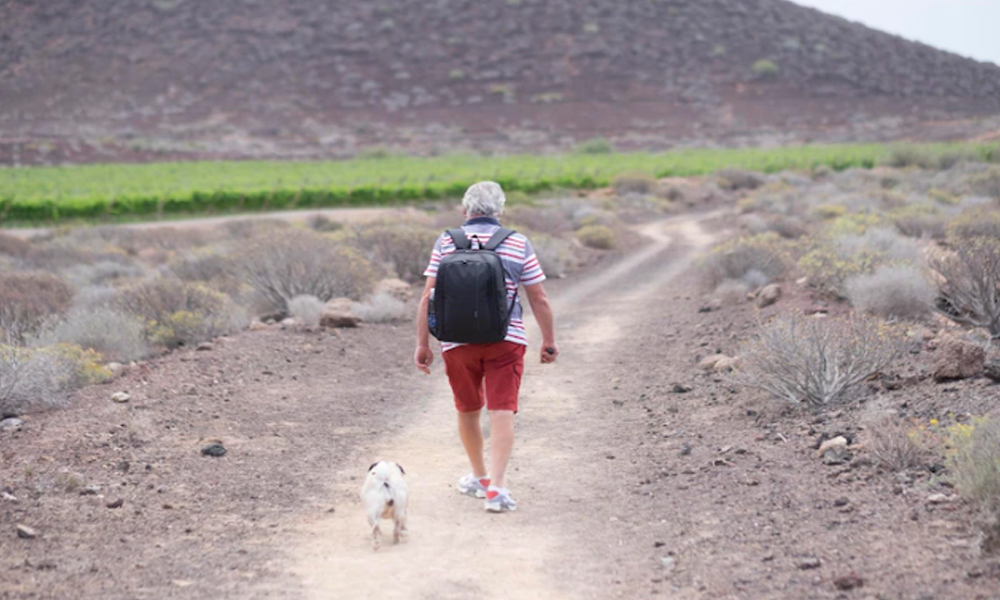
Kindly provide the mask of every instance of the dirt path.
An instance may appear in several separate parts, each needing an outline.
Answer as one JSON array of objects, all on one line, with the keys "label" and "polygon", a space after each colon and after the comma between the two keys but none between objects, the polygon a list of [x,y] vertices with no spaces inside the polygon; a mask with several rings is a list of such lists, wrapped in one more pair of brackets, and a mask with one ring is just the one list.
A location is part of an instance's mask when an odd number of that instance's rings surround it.
[{"label": "dirt path", "polygon": [[560,330],[561,360],[557,365],[544,367],[529,360],[522,397],[522,409],[510,481],[521,508],[514,514],[488,515],[479,502],[456,494],[453,482],[468,470],[455,429],[449,390],[438,359],[435,386],[429,397],[414,399],[424,406],[417,419],[401,433],[371,449],[371,460],[385,458],[405,465],[411,492],[410,542],[374,553],[369,548],[364,518],[356,497],[360,478],[355,464],[351,472],[334,474],[334,480],[349,482],[334,490],[335,514],[303,520],[294,570],[312,598],[425,598],[429,599],[500,598],[529,599],[607,597],[615,582],[617,568],[607,541],[616,534],[605,530],[614,523],[615,507],[601,502],[619,484],[610,466],[614,457],[604,450],[615,445],[606,426],[603,401],[594,394],[606,378],[609,360],[622,340],[621,335],[712,240],[692,217],[685,217],[644,227],[652,243],[613,267],[557,293],[554,302]]}]

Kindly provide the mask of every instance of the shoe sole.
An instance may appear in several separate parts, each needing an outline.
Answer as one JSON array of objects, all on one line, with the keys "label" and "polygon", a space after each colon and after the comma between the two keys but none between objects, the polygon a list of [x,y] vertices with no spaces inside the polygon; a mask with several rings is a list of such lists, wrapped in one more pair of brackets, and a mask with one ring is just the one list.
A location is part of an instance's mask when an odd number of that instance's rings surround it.
[{"label": "shoe sole", "polygon": [[486,495],[485,491],[481,490],[472,490],[474,489],[465,490],[458,488],[461,494],[465,495],[479,499],[485,499]]},{"label": "shoe sole", "polygon": [[505,507],[501,505],[497,506],[486,505],[485,510],[492,513],[512,512],[517,510],[516,507]]}]

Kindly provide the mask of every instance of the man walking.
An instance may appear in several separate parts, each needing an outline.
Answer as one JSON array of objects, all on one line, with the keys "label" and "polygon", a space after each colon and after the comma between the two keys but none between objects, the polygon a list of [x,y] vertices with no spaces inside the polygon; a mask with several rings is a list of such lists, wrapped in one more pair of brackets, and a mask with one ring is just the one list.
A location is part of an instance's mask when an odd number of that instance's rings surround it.
[{"label": "man walking", "polygon": [[[559,354],[555,341],[553,312],[542,283],[546,279],[531,244],[523,234],[512,233],[494,249],[503,264],[507,303],[511,307],[505,339],[499,342],[463,344],[441,341],[442,355],[458,414],[458,429],[473,472],[459,480],[458,488],[461,493],[484,499],[486,511],[499,512],[516,510],[516,504],[506,486],[505,476],[514,441],[514,416],[518,410],[518,398],[527,341],[517,289],[522,285],[542,334],[541,363],[553,363]],[[487,181],[474,184],[466,191],[462,202],[465,221],[461,229],[471,248],[486,248],[494,234],[501,229],[499,218],[503,211],[506,196],[498,183]],[[456,251],[456,240],[446,231],[435,243],[430,262],[424,274],[427,278],[417,317],[417,345],[414,359],[418,369],[429,374],[434,355],[429,345],[428,309],[433,297],[441,259]],[[484,443],[479,414],[484,405],[488,408],[491,428],[490,468],[487,472],[483,451]]]}]

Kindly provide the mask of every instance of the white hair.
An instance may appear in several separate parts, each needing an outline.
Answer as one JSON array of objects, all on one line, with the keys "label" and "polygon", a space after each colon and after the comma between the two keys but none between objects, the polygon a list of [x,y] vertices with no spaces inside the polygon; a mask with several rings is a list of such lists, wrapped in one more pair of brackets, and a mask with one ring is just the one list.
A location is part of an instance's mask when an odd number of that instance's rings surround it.
[{"label": "white hair", "polygon": [[483,181],[470,186],[464,195],[462,202],[463,207],[468,216],[482,216],[495,217],[502,214],[506,200],[504,192],[498,183],[491,181]]}]

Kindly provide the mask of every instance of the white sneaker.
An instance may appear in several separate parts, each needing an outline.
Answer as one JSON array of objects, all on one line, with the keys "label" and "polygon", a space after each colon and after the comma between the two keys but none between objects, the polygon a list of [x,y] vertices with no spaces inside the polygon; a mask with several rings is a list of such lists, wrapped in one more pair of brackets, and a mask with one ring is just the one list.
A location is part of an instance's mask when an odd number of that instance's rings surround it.
[{"label": "white sneaker", "polygon": [[490,481],[489,477],[477,478],[471,473],[459,479],[458,486],[458,490],[463,494],[482,499],[486,497],[487,491]]},{"label": "white sneaker", "polygon": [[485,510],[491,512],[496,512],[515,511],[517,507],[516,503],[510,496],[509,490],[505,488],[498,488],[494,486],[489,486],[485,496]]}]

